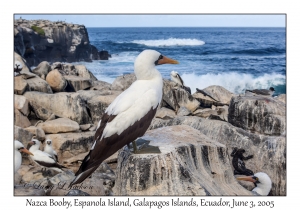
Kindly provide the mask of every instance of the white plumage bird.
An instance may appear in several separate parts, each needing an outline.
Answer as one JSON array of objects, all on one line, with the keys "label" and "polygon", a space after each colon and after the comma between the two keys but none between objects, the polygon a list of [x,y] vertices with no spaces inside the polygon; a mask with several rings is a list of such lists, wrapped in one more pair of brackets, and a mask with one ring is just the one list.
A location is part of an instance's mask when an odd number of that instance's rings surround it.
[{"label": "white plumage bird", "polygon": [[257,172],[259,173],[256,173],[252,176],[241,176],[236,178],[239,180],[241,180],[253,182],[256,186],[252,191],[255,195],[256,193],[260,195],[265,196],[269,194],[272,187],[272,182],[270,178],[266,173],[262,172]]},{"label": "white plumage bird", "polygon": [[167,64],[177,64],[178,62],[160,54],[160,53],[154,50],[145,50],[137,56],[134,65],[134,70],[137,80],[127,89],[118,96],[108,107],[102,117],[101,122],[99,122],[94,138],[94,142],[88,155],[84,159],[79,169],[76,173],[76,178],[71,182],[70,186],[81,182],[93,173],[104,160],[119,150],[125,145],[128,144],[144,134],[148,128],[156,112],[156,110],[162,98],[163,81],[160,72],[155,67],[156,65]]},{"label": "white plumage bird", "polygon": [[170,76],[171,76],[171,80],[173,81],[182,88],[191,94],[191,89],[189,87],[185,86],[183,79],[181,77],[178,72],[174,71],[171,71]]},{"label": "white plumage bird", "polygon": [[53,148],[52,141],[51,139],[47,139],[45,142],[46,144],[44,148],[44,152],[45,152],[52,156],[56,162],[58,162],[58,158],[57,153]]},{"label": "white plumage bird", "polygon": [[16,173],[17,171],[20,167],[22,163],[22,156],[21,152],[26,153],[30,155],[34,155],[29,151],[28,151],[20,141],[16,140],[15,139],[14,146],[15,151],[14,158],[14,172]]},{"label": "white plumage bird", "polygon": [[184,86],[184,82],[182,78],[180,77],[179,73],[175,71],[171,71],[170,76],[171,76],[171,80],[174,81],[174,82],[182,87]]},{"label": "white plumage bird", "polygon": [[59,164],[52,156],[45,152],[40,150],[40,141],[36,139],[32,139],[32,141],[28,143],[32,145],[29,150],[34,156],[31,157],[31,159],[41,166],[48,167],[48,168],[52,167],[61,169],[62,168],[66,168],[66,167]]}]

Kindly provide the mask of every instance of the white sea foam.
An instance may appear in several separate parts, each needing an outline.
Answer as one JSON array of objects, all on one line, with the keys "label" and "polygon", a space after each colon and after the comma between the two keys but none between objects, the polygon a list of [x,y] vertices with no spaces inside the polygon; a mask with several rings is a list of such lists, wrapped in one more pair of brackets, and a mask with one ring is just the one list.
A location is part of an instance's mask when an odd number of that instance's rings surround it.
[{"label": "white sea foam", "polygon": [[242,74],[234,72],[229,73],[211,74],[200,75],[196,75],[193,73],[185,73],[181,75],[186,85],[191,88],[192,93],[196,92],[196,88],[203,89],[209,86],[214,85],[219,85],[236,94],[240,93],[244,93],[246,89],[267,89],[272,86],[283,85],[285,84],[286,77],[284,75],[276,74],[265,74],[259,77],[255,77],[249,74]]},{"label": "white sea foam", "polygon": [[168,38],[170,39],[151,40],[136,40],[132,41],[132,43],[141,44],[148,46],[160,47],[163,46],[191,46],[204,45],[205,43],[204,41],[196,39],[185,39],[173,38]]},{"label": "white sea foam", "polygon": [[118,54],[114,54],[110,55],[113,57],[109,58],[110,62],[129,62],[133,63],[134,62],[136,58],[139,53],[138,51],[134,52],[135,51],[132,51],[128,52],[122,52]]}]

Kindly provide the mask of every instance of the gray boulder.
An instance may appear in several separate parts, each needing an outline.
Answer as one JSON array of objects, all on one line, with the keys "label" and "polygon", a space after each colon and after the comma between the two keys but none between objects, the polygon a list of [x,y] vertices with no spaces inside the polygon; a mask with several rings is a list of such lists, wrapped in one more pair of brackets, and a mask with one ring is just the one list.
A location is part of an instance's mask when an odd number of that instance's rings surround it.
[{"label": "gray boulder", "polygon": [[221,86],[216,85],[212,85],[212,86],[207,87],[203,89],[206,92],[210,94],[213,98],[222,103],[229,105],[231,98],[231,97],[235,95],[223,87]]},{"label": "gray boulder", "polygon": [[112,84],[108,83],[109,82],[99,81],[93,81],[92,84],[92,88],[91,86],[90,90],[111,90]]},{"label": "gray boulder", "polygon": [[91,122],[91,119],[87,111],[86,106],[86,101],[81,98],[79,94],[73,93],[75,94],[63,92],[54,94],[49,94],[38,92],[33,91],[31,92],[26,92],[24,95],[27,99],[35,114],[39,119],[46,120],[54,114],[59,117],[65,117],[77,122],[79,124],[86,124]]},{"label": "gray boulder", "polygon": [[247,168],[253,171],[254,173],[259,172],[264,172],[268,174],[272,181],[272,189],[269,195],[286,195],[286,138],[283,136],[273,136],[257,134],[249,132],[234,126],[227,122],[215,120],[206,119],[193,116],[194,117],[189,117],[185,116],[167,120],[163,120],[156,118],[153,120],[150,126],[150,130],[162,127],[176,125],[188,125],[198,130],[212,140],[224,144],[228,150],[228,154],[231,154],[233,148],[236,147],[245,149],[248,154],[254,154],[253,158],[247,161]]},{"label": "gray boulder", "polygon": [[27,99],[26,98],[26,97],[18,95],[15,94],[14,97],[14,107],[20,111],[23,115],[28,116],[30,111],[29,110],[29,104]]},{"label": "gray boulder", "polygon": [[37,67],[32,70],[32,72],[39,76],[41,78],[45,80],[47,75],[49,72],[50,70],[51,72],[51,67],[49,63],[46,61],[44,61],[40,63]]},{"label": "gray boulder", "polygon": [[28,90],[31,91],[37,91],[47,93],[53,93],[51,88],[49,84],[44,80],[37,76],[35,77],[33,77],[26,80],[26,81],[28,84]]},{"label": "gray boulder", "polygon": [[28,85],[27,81],[25,79],[24,80],[22,76],[18,76],[14,77],[14,94],[22,95],[25,91],[27,91],[29,86]]},{"label": "gray boulder", "polygon": [[126,74],[118,77],[113,81],[111,89],[114,90],[124,91],[125,90],[135,81],[136,81],[136,77],[134,73],[130,73],[132,74]]},{"label": "gray boulder", "polygon": [[41,128],[46,134],[53,133],[51,134],[60,133],[75,132],[79,131],[80,128],[78,123],[69,119],[70,118],[60,118],[56,119],[44,122],[37,125],[37,127]]},{"label": "gray boulder", "polygon": [[75,65],[75,68],[78,76],[84,78],[89,79],[93,82],[98,80],[97,79],[93,74],[93,73],[88,70],[84,65]]},{"label": "gray boulder", "polygon": [[68,76],[64,76],[65,79],[75,92],[80,90],[84,90],[89,89],[92,85],[92,83],[90,79],[77,76],[69,75]]},{"label": "gray boulder", "polygon": [[28,118],[26,117],[28,116],[23,115],[23,113],[19,111],[19,110],[15,108],[14,111],[14,125],[24,128],[31,126],[31,124]]},{"label": "gray boulder", "polygon": [[230,161],[224,145],[212,140],[195,129],[188,126],[181,125],[179,126],[171,126],[149,131],[142,137],[143,140],[150,141],[150,145],[158,147],[161,153],[155,154],[132,154],[126,147],[119,153],[116,182],[114,189],[115,195],[133,195],[135,196],[158,195],[168,196],[173,195],[189,196],[210,195],[251,195],[251,192],[239,185],[234,176],[230,165]]},{"label": "gray boulder", "polygon": [[286,103],[286,94],[281,94],[279,95],[275,98],[275,99],[280,101],[284,103]]},{"label": "gray boulder", "polygon": [[14,140],[18,140],[19,141],[25,146],[27,145],[30,140],[31,142],[31,140],[33,136],[33,134],[29,131],[22,128],[18,126],[14,125]]},{"label": "gray boulder", "polygon": [[286,131],[286,105],[282,102],[271,97],[256,95],[258,96],[238,96],[232,97],[228,112],[228,120],[231,124],[244,129],[263,134],[270,135],[285,135]]},{"label": "gray boulder", "polygon": [[176,117],[176,113],[172,110],[164,107],[161,107],[161,108],[157,110],[155,117],[163,119],[171,119]]}]

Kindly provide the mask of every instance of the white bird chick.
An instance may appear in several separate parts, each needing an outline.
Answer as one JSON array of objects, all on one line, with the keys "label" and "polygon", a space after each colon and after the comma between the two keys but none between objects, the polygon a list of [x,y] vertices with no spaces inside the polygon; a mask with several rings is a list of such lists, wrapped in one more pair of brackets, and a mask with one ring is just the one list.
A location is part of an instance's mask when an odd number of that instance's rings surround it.
[{"label": "white bird chick", "polygon": [[45,149],[44,147],[44,152],[45,152],[52,156],[55,160],[56,161],[58,162],[58,158],[57,153],[53,148],[52,141],[51,139],[48,139],[44,142],[46,142]]}]

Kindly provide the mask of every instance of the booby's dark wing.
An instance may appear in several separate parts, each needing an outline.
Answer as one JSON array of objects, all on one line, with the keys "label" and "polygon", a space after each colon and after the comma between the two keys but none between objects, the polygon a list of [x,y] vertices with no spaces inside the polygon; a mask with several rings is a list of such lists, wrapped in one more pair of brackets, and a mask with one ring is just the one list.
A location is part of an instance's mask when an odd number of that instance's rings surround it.
[{"label": "booby's dark wing", "polygon": [[33,154],[35,155],[31,156],[31,159],[38,163],[40,165],[46,167],[50,167],[63,168],[68,168],[64,166],[59,164],[52,156],[45,152],[38,150],[33,152]]},{"label": "booby's dark wing", "polygon": [[58,162],[58,158],[57,154],[54,154],[54,158],[56,161],[57,162]]},{"label": "booby's dark wing", "polygon": [[64,168],[68,168],[64,166],[59,164],[60,163],[54,162],[56,163],[51,163],[43,161],[35,160],[35,162],[36,162],[40,165],[46,167],[52,167],[61,168],[59,169]]},{"label": "booby's dark wing", "polygon": [[152,120],[155,115],[157,107],[155,109],[151,108],[147,114],[139,120],[135,122],[121,133],[117,135],[117,133],[105,138],[100,139],[107,124],[113,120],[117,116],[110,116],[105,113],[101,121],[100,126],[96,132],[94,141],[93,146],[88,155],[84,159],[79,169],[75,175],[77,176],[70,185],[71,186],[75,184],[80,183],[83,181],[95,171],[104,160],[112,155],[120,149],[125,145],[133,141],[144,134],[150,125]]},{"label": "booby's dark wing", "polygon": [[210,95],[210,94],[203,90],[196,88],[196,91],[201,93],[205,96],[207,96],[211,98],[216,101],[219,101],[217,100]]},{"label": "booby's dark wing", "polygon": [[254,93],[258,95],[270,95],[270,90],[264,89],[256,89],[252,90],[246,90],[246,91]]},{"label": "booby's dark wing", "polygon": [[183,87],[184,85],[184,84],[183,80],[179,74],[177,72],[176,76],[180,81],[182,85]]}]

